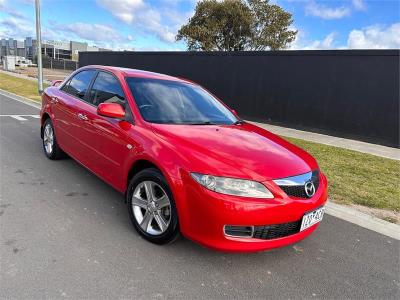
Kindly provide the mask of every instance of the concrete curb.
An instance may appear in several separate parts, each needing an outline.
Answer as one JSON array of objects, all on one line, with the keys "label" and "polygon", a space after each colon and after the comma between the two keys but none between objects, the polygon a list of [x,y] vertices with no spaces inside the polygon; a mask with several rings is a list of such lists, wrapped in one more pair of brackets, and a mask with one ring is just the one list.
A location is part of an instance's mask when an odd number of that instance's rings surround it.
[{"label": "concrete curb", "polygon": [[[326,205],[325,208],[326,213],[330,215],[348,222],[355,224],[359,226],[376,232],[398,240],[400,240],[400,226],[380,219],[376,217],[360,212],[352,208],[345,206],[333,203],[329,201]],[[0,94],[2,95],[36,108],[39,109],[42,107],[37,103],[31,100],[6,91],[0,89]]]},{"label": "concrete curb", "polygon": [[349,222],[370,230],[374,231],[400,241],[400,225],[394,224],[364,213],[349,207],[333,203],[329,201],[326,205],[325,208],[326,213],[335,217]]},{"label": "concrete curb", "polygon": [[35,108],[40,109],[41,109],[41,104],[29,99],[25,97],[20,96],[10,92],[0,89],[0,94],[4,96],[8,97],[12,99],[23,103]]}]

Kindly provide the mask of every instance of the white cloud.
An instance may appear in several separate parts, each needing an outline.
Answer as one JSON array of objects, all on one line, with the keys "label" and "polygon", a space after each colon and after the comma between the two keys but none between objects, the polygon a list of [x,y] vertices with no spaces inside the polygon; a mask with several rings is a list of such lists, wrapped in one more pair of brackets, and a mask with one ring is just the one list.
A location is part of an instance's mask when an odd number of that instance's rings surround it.
[{"label": "white cloud", "polygon": [[307,39],[307,35],[304,31],[299,30],[295,41],[290,46],[290,50],[317,50],[340,49],[400,49],[400,23],[395,23],[389,26],[375,25],[360,29],[354,29],[348,34],[347,43],[343,43],[339,44],[337,38],[337,33],[333,31],[320,40],[311,40]]},{"label": "white cloud", "polygon": [[400,49],[400,23],[395,23],[391,25],[386,27],[375,25],[364,28],[360,30],[356,29],[351,31],[348,37],[347,43],[347,47],[351,49]]},{"label": "white cloud", "polygon": [[138,17],[138,20],[141,25],[140,27],[144,30],[148,32],[154,33],[157,37],[163,41],[171,43],[175,41],[175,36],[174,29],[168,26],[167,22],[163,22],[163,17],[158,10],[152,9],[147,9],[142,11]]},{"label": "white cloud", "polygon": [[311,2],[308,2],[305,9],[306,9],[306,14],[328,20],[337,19],[341,19],[341,18],[349,16],[351,14],[351,10],[349,7],[345,6],[335,7],[336,8],[329,7],[323,4],[318,4],[314,1],[309,1]]},{"label": "white cloud", "polygon": [[[50,21],[46,22],[42,22],[42,40],[59,40],[66,41],[73,40],[86,42],[90,45],[96,45],[100,47],[108,48],[118,50],[126,50],[133,49],[132,44],[133,37],[124,37],[121,33],[109,25],[94,23],[84,23],[82,22],[61,24],[55,21]],[[6,8],[5,15],[0,17],[0,37],[11,37],[18,40],[24,40],[27,36],[36,37],[35,25],[35,21],[28,17],[12,10]],[[4,4],[4,0],[0,0],[0,5]]]},{"label": "white cloud", "polygon": [[32,23],[27,20],[14,17],[15,16],[10,16],[8,17],[4,17],[6,18],[0,20],[0,25],[1,35],[4,37],[12,37],[18,39],[25,38],[23,37],[29,36],[33,36],[35,33],[35,28]]},{"label": "white cloud", "polygon": [[335,47],[335,38],[337,34],[334,32],[332,32],[325,36],[324,39],[320,40],[313,40],[311,41],[307,40],[306,35],[303,31],[299,30],[295,41],[290,45],[290,49],[293,50],[321,50],[334,49]]},{"label": "white cloud", "polygon": [[359,10],[361,11],[366,10],[366,5],[364,1],[362,0],[352,0],[352,3],[355,10]]},{"label": "white cloud", "polygon": [[323,40],[316,40],[314,41],[309,45],[306,46],[302,49],[307,50],[323,50],[336,48],[334,46],[334,39],[336,35],[336,33],[332,32],[333,33],[329,33]]},{"label": "white cloud", "polygon": [[128,37],[123,36],[111,26],[103,24],[84,23],[78,22],[79,23],[64,24],[54,23],[49,27],[45,27],[43,31],[42,30],[44,39],[71,40],[86,42],[90,45],[95,45],[99,47],[117,50],[133,50],[133,46],[132,43],[133,37],[129,35]]},{"label": "white cloud", "polygon": [[71,33],[77,37],[81,39],[88,40],[96,42],[103,42],[108,40],[111,41],[116,41],[122,39],[119,33],[111,27],[106,25],[100,24],[96,24],[82,23],[78,22],[78,23],[65,24],[57,26],[57,29],[61,31],[66,31]]},{"label": "white cloud", "polygon": [[112,0],[96,0],[100,5],[112,13],[115,17],[124,22],[130,25],[134,21],[137,10],[144,7],[144,0],[120,0],[116,1]]},{"label": "white cloud", "polygon": [[28,19],[25,15],[20,12],[15,5],[11,5],[10,7],[10,2],[5,0],[0,0],[0,6],[1,12],[18,19]]},{"label": "white cloud", "polygon": [[134,26],[137,29],[143,32],[154,34],[156,36],[162,41],[169,43],[175,42],[175,36],[180,26],[186,22],[190,15],[177,12],[176,5],[185,0],[163,0],[155,7],[143,0],[124,0],[120,1],[104,0],[97,0],[100,6],[107,10],[116,18],[124,23]]}]

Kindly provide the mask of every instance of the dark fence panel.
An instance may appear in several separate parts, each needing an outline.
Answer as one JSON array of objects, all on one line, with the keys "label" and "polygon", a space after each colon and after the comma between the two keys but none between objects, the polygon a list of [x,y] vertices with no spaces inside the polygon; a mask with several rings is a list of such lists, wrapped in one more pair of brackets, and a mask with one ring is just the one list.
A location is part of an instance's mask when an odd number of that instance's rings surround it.
[{"label": "dark fence panel", "polygon": [[199,83],[211,91],[233,108],[237,110],[242,117],[299,128],[399,147],[399,50],[333,50],[331,51],[290,51],[268,52],[81,52],[79,64],[83,66],[93,64],[120,66],[158,72],[189,79]]}]

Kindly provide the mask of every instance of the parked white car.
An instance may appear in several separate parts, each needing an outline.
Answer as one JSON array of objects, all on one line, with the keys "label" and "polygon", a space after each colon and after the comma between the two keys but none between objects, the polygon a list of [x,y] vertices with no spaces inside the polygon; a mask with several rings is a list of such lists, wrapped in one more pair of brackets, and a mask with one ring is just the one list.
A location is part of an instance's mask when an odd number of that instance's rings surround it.
[{"label": "parked white car", "polygon": [[29,63],[27,60],[17,60],[16,64],[14,65],[18,66],[23,67],[28,67]]}]

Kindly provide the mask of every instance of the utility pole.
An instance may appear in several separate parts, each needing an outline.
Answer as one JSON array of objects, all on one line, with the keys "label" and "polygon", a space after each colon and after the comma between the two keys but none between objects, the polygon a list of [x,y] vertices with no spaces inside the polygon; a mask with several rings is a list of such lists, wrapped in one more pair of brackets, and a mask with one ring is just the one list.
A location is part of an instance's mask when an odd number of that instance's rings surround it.
[{"label": "utility pole", "polygon": [[38,90],[39,94],[42,94],[43,90],[43,77],[42,60],[42,56],[41,49],[42,45],[41,40],[41,35],[40,14],[40,0],[35,0],[36,20],[36,28],[37,48],[37,55],[38,75]]}]

